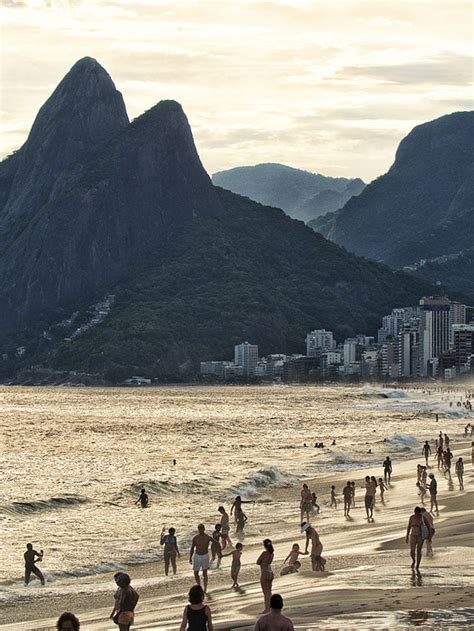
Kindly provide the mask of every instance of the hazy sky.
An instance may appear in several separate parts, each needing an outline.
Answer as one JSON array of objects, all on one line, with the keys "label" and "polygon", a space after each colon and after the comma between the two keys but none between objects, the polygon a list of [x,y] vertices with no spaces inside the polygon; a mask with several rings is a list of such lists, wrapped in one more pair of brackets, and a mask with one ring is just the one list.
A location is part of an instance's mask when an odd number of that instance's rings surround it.
[{"label": "hazy sky", "polygon": [[457,110],[472,109],[472,2],[452,0],[378,0],[373,2],[336,0],[173,0],[0,0],[2,24],[1,93],[1,156],[23,143],[38,109],[76,60],[84,56],[93,56],[108,70],[125,100],[131,119],[162,99],[177,99],[183,106],[192,126],[200,157],[209,172],[257,162],[280,162],[330,175],[359,176],[368,181],[389,168],[399,141],[414,125]]}]

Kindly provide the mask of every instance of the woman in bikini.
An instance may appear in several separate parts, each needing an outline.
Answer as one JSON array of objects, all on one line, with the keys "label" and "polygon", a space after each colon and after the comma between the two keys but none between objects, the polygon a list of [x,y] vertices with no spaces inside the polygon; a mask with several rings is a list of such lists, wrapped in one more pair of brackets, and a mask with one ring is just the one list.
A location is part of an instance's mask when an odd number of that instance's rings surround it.
[{"label": "woman in bikini", "polygon": [[260,581],[264,599],[264,613],[269,612],[270,610],[270,600],[272,593],[272,585],[274,576],[271,563],[272,564],[274,557],[274,549],[270,539],[265,539],[263,542],[264,550],[259,557],[256,562],[260,567],[261,571]]},{"label": "woman in bikini", "polygon": [[[421,560],[424,540],[428,538],[430,533],[430,525],[424,514],[423,516],[422,509],[418,506],[414,508],[414,513],[410,516],[407,528],[406,541],[407,545],[410,541],[410,554],[412,559],[411,570],[415,569],[418,573]],[[423,530],[426,529],[426,536],[423,536]]]}]

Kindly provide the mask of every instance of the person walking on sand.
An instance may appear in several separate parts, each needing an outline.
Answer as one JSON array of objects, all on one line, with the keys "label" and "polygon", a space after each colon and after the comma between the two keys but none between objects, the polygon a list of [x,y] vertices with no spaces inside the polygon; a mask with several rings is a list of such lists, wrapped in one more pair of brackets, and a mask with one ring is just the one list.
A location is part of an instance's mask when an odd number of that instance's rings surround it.
[{"label": "person walking on sand", "polygon": [[384,480],[387,485],[390,486],[392,471],[393,469],[391,460],[389,456],[386,456],[386,458],[383,463],[384,476]]},{"label": "person walking on sand", "polygon": [[136,504],[140,503],[142,508],[147,508],[149,504],[149,499],[147,494],[145,488],[142,488],[141,491],[140,495],[135,503]]},{"label": "person walking on sand", "polygon": [[234,550],[221,556],[232,556],[231,573],[231,578],[233,581],[232,588],[237,589],[239,588],[238,579],[241,567],[241,559],[243,548],[243,543],[237,543]]},{"label": "person walking on sand", "polygon": [[365,476],[365,496],[364,500],[367,518],[368,522],[374,521],[373,518],[373,512],[375,500],[375,493],[376,487],[370,477],[371,476]]},{"label": "person walking on sand", "polygon": [[160,545],[164,545],[164,555],[165,575],[168,577],[170,562],[175,576],[177,569],[176,558],[181,556],[178,548],[177,539],[175,535],[176,531],[173,527],[169,528],[167,536],[165,533],[165,527],[163,527],[161,532]]},{"label": "person walking on sand", "polygon": [[209,606],[204,604],[205,593],[204,592],[200,585],[194,585],[189,591],[188,599],[189,603],[184,610],[181,624],[180,631],[213,631],[212,615]]},{"label": "person walking on sand", "polygon": [[257,559],[256,564],[260,566],[260,581],[264,599],[264,613],[268,612],[270,608],[270,601],[272,590],[272,585],[274,576],[272,567],[272,563],[274,558],[274,549],[270,539],[265,539],[263,542],[264,550]]},{"label": "person walking on sand", "polygon": [[40,581],[43,586],[45,585],[45,580],[43,575],[40,569],[36,565],[37,562],[42,562],[44,554],[42,549],[39,553],[33,549],[33,545],[31,543],[27,543],[26,547],[27,549],[24,554],[25,568],[25,586],[29,585],[31,574],[34,574]]},{"label": "person walking on sand", "polygon": [[383,479],[379,477],[378,481],[378,485],[380,492],[381,502],[384,506],[385,505],[384,496],[385,490],[388,490],[387,486],[384,483]]},{"label": "person walking on sand", "polygon": [[348,481],[342,492],[343,493],[344,507],[344,516],[347,517],[349,516],[351,506],[352,502],[352,486],[350,481]]},{"label": "person walking on sand", "polygon": [[424,540],[428,538],[430,533],[428,520],[423,516],[421,507],[415,507],[413,515],[410,516],[408,523],[406,537],[406,543],[408,544],[410,539],[410,553],[412,560],[411,569],[415,569],[418,573],[421,560]]},{"label": "person walking on sand", "polygon": [[331,486],[331,491],[330,496],[331,498],[330,507],[335,507],[333,508],[337,509],[337,501],[336,496],[337,496],[336,492],[336,488],[333,484],[333,486]]},{"label": "person walking on sand", "polygon": [[459,457],[455,464],[455,472],[457,476],[459,483],[459,488],[460,490],[464,490],[463,478],[464,470],[464,465],[462,457]]},{"label": "person walking on sand", "polygon": [[306,542],[304,555],[308,553],[309,544],[311,541],[311,550],[310,555],[313,571],[319,571],[324,572],[325,570],[326,561],[322,556],[323,546],[320,540],[319,534],[317,532],[309,523],[303,522],[300,529],[302,533],[306,533]]},{"label": "person walking on sand", "polygon": [[316,514],[320,512],[320,507],[318,503],[317,502],[317,497],[315,492],[312,492],[311,497],[312,495],[312,507],[317,510],[312,510],[312,514],[316,513]]},{"label": "person walking on sand", "polygon": [[300,510],[300,521],[304,521],[303,520],[305,513],[307,518],[309,521],[309,517],[312,511],[312,495],[311,491],[305,482],[302,487],[301,493]]},{"label": "person walking on sand", "polygon": [[272,594],[270,601],[270,609],[269,613],[263,615],[256,623],[253,631],[294,631],[294,627],[292,621],[282,614],[283,602],[281,595],[277,594]]},{"label": "person walking on sand", "polygon": [[445,433],[444,434],[444,448],[447,449],[450,447],[450,440],[449,436]]},{"label": "person walking on sand", "polygon": [[70,612],[64,612],[59,618],[56,623],[56,627],[57,631],[80,631],[80,622],[78,618],[74,614]]},{"label": "person walking on sand", "polygon": [[218,511],[221,515],[221,549],[224,550],[228,544],[232,547],[232,543],[230,539],[229,532],[230,532],[229,517],[223,506],[219,506]]},{"label": "person walking on sand", "polygon": [[422,514],[426,519],[429,524],[430,530],[429,536],[426,540],[427,550],[427,556],[433,557],[432,539],[435,533],[434,523],[434,519],[432,515],[428,512],[427,512],[425,507],[421,507]]},{"label": "person walking on sand", "polygon": [[119,572],[114,575],[115,581],[118,587],[114,597],[115,602],[113,611],[109,617],[118,625],[119,631],[129,631],[134,621],[134,611],[139,599],[139,594],[130,586],[131,580],[128,574]]},{"label": "person walking on sand", "polygon": [[439,516],[439,511],[437,499],[437,482],[435,477],[433,473],[429,473],[430,482],[428,486],[428,489],[430,493],[430,500],[431,502],[430,511],[433,515],[433,509],[436,508],[436,515]]},{"label": "person walking on sand", "polygon": [[451,467],[452,463],[453,455],[449,447],[445,451],[444,455],[445,471],[445,473],[449,473],[448,474],[451,479]]},{"label": "person walking on sand", "polygon": [[355,480],[351,482],[352,494],[352,507],[355,508],[356,504],[355,504],[356,486]]},{"label": "person walking on sand", "polygon": [[193,537],[191,547],[190,549],[189,562],[193,567],[194,576],[197,585],[200,585],[200,578],[199,573],[202,569],[203,579],[204,593],[207,593],[208,581],[208,571],[210,563],[209,558],[209,544],[217,541],[205,533],[205,527],[202,523],[198,525],[198,534]]},{"label": "person walking on sand", "polygon": [[422,454],[425,458],[426,466],[428,466],[428,463],[429,457],[431,454],[431,448],[428,441],[426,440],[423,446],[422,450]]}]

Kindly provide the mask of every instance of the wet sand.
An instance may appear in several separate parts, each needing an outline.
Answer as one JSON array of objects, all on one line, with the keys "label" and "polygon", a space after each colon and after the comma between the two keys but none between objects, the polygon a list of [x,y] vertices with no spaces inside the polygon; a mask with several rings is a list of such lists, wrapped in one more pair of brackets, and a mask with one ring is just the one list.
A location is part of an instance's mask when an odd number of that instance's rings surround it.
[{"label": "wet sand", "polygon": [[[299,486],[269,490],[260,501],[265,503],[264,520],[258,521],[258,502],[255,509],[249,508],[249,516],[261,537],[271,537],[276,549],[274,567],[276,575],[272,591],[284,595],[285,613],[292,618],[297,629],[379,628],[408,628],[413,625],[432,628],[457,628],[474,624],[474,608],[471,595],[474,582],[472,466],[470,443],[453,440],[455,459],[462,454],[465,464],[465,491],[459,491],[456,477],[451,484],[436,467],[432,469],[438,480],[440,517],[435,519],[434,558],[422,557],[421,576],[411,573],[408,547],[405,543],[406,524],[415,505],[420,503],[416,491],[416,464],[422,461],[421,457],[394,463],[392,485],[385,497],[386,505],[381,506],[378,494],[374,523],[367,523],[363,502],[362,479],[367,474],[381,476],[381,469],[354,470],[323,477],[308,483],[316,488],[319,500],[325,503],[328,499],[330,485],[335,483],[339,495],[346,480],[356,480],[356,508],[351,510],[351,520],[344,519],[342,503],[335,510],[323,505],[321,517],[313,517],[312,522],[319,532],[327,561],[327,573],[311,572],[309,557],[302,557],[302,570],[297,574],[278,577],[279,569],[293,542],[304,544],[304,538],[299,532]],[[108,619],[113,603],[114,582],[110,573],[110,592],[81,593],[80,582],[71,578],[71,596],[41,598],[39,590],[34,602],[25,590],[25,601],[2,607],[1,629],[41,630],[53,628],[55,620],[63,610],[72,610],[80,617],[81,628],[98,630],[118,628]],[[186,592],[193,583],[187,554],[183,551],[176,578],[165,579],[158,584],[150,584],[149,579],[163,574],[163,564],[154,563],[130,566],[128,570],[141,597],[136,614],[136,629],[172,630],[178,628],[186,601]],[[255,543],[246,546],[246,541],[240,578],[241,593],[230,590],[230,558],[224,558],[221,569],[210,571],[210,603],[216,629],[252,629],[262,607],[262,598],[255,561],[262,548]],[[272,503],[279,520],[272,524],[267,502]],[[429,509],[429,498],[424,501]]]}]

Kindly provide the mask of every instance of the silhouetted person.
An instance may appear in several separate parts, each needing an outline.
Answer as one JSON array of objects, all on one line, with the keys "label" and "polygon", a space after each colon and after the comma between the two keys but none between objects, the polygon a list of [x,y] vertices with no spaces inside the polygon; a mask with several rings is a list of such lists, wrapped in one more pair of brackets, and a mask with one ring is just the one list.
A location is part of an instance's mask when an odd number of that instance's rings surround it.
[{"label": "silhouetted person", "polygon": [[57,631],[80,631],[80,622],[76,616],[72,613],[68,612],[64,612],[59,618],[56,624]]},{"label": "silhouetted person", "polygon": [[144,487],[143,489],[142,487],[140,495],[138,499],[135,503],[136,504],[140,503],[142,508],[144,508],[148,507],[149,501],[148,495],[147,494]]},{"label": "silhouetted person", "polygon": [[27,550],[24,554],[25,564],[25,585],[29,584],[31,573],[38,577],[42,585],[46,584],[43,574],[35,564],[37,562],[41,562],[43,559],[43,550],[40,550],[40,554],[33,549],[33,544],[29,543],[27,545]]},{"label": "silhouetted person", "polygon": [[384,480],[386,484],[390,485],[391,480],[392,468],[392,464],[391,460],[389,456],[388,455],[383,463],[384,476]]}]

